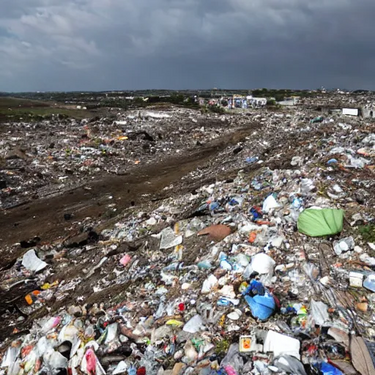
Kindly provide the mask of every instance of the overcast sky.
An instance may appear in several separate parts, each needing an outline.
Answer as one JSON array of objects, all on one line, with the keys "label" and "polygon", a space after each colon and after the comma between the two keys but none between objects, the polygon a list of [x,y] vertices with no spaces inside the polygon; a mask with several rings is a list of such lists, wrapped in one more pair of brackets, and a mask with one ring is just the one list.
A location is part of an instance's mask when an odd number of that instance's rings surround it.
[{"label": "overcast sky", "polygon": [[174,89],[203,88],[254,88],[258,87],[279,88],[308,88],[329,87],[375,89],[375,52],[373,38],[375,34],[375,0],[0,0],[0,91],[37,91],[94,90],[164,88]]}]

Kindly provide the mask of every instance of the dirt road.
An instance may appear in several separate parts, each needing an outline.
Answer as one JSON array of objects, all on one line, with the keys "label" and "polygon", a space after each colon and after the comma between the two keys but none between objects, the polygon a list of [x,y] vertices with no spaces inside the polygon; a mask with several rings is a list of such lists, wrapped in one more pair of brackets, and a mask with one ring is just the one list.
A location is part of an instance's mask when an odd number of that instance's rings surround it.
[{"label": "dirt road", "polygon": [[[88,217],[103,219],[108,203],[115,203],[118,212],[130,206],[134,206],[147,200],[163,198],[172,192],[162,192],[163,188],[173,183],[177,183],[181,178],[205,163],[226,147],[242,140],[252,132],[258,126],[253,124],[245,128],[235,129],[230,135],[203,146],[184,155],[175,156],[151,165],[136,167],[126,175],[122,176],[108,175],[78,188],[57,195],[34,201],[28,204],[5,211],[0,214],[0,248],[22,241],[27,241],[35,237],[39,237],[41,243],[59,240],[69,236],[70,232],[71,222],[64,220],[64,214],[68,213],[73,215],[76,222]],[[0,269],[5,266],[19,254],[8,254],[3,252],[0,262]],[[189,190],[189,180],[180,185],[178,193],[182,193],[180,189]],[[22,249],[18,252],[22,254]]]}]

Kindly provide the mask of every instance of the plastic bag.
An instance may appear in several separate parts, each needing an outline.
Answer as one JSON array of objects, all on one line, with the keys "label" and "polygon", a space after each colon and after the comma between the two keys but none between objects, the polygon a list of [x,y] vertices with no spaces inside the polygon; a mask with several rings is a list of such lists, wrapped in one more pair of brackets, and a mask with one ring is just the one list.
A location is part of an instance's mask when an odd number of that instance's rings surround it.
[{"label": "plastic bag", "polygon": [[306,374],[303,364],[296,358],[290,355],[282,355],[280,356],[275,358],[273,362],[273,365],[277,367],[278,369],[283,371],[289,374],[303,375],[307,375]]},{"label": "plastic bag", "polygon": [[164,229],[158,234],[161,236],[160,249],[168,249],[176,246],[181,244],[182,242],[182,236],[180,235],[176,235],[174,231],[169,227],[168,227]]},{"label": "plastic bag", "polygon": [[247,295],[244,297],[250,308],[252,315],[256,318],[262,320],[266,320],[272,315],[275,310],[276,305],[275,304],[274,298],[270,295],[266,293],[264,296],[257,295],[253,297]]},{"label": "plastic bag", "polygon": [[264,253],[259,253],[252,257],[251,264],[253,271],[257,272],[261,275],[263,274],[267,274],[272,276],[275,264],[275,262],[271,257]]},{"label": "plastic bag", "polygon": [[221,362],[221,366],[225,368],[226,366],[230,366],[238,373],[240,373],[243,366],[244,366],[244,362],[242,357],[239,351],[239,347],[238,344],[232,344],[229,348],[229,349],[226,355]]},{"label": "plastic bag", "polygon": [[212,273],[203,283],[201,291],[201,293],[206,294],[210,292],[218,283],[218,280]]},{"label": "plastic bag", "polygon": [[324,326],[331,325],[331,324],[328,312],[328,306],[323,303],[323,302],[319,301],[317,302],[313,300],[311,300],[310,307],[311,314],[316,324],[321,326],[326,325]]},{"label": "plastic bag", "polygon": [[268,196],[263,203],[262,211],[265,213],[269,213],[270,210],[280,207],[280,205],[276,200],[275,198],[272,194]]},{"label": "plastic bag", "polygon": [[273,331],[269,331],[265,339],[264,344],[264,352],[272,352],[276,356],[284,356],[286,355],[296,357],[299,361],[300,357],[300,342],[296,339]]},{"label": "plastic bag", "polygon": [[184,324],[183,331],[191,333],[195,333],[200,331],[203,326],[204,326],[203,321],[201,316],[197,314],[198,315],[193,316],[185,325]]},{"label": "plastic bag", "polygon": [[34,250],[32,249],[27,252],[23,257],[22,261],[22,265],[29,270],[34,272],[38,272],[47,267],[47,263],[39,259]]}]

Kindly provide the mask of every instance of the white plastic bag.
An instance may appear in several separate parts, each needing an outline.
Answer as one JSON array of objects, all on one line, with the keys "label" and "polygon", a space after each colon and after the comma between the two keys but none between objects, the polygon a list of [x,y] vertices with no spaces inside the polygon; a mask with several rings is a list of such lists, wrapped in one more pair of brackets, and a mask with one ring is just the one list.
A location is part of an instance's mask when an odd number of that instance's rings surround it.
[{"label": "white plastic bag", "polygon": [[267,213],[272,209],[280,207],[280,205],[276,200],[273,195],[269,195],[265,200],[263,203],[263,206],[262,211],[265,213]]},{"label": "white plastic bag", "polygon": [[204,325],[203,321],[201,316],[197,314],[198,315],[193,316],[185,325],[184,324],[183,331],[191,333],[194,333],[199,332]]},{"label": "white plastic bag", "polygon": [[203,284],[202,288],[201,293],[206,294],[210,292],[218,283],[218,279],[212,274],[203,282]]},{"label": "white plastic bag", "polygon": [[259,253],[252,257],[251,266],[252,270],[259,273],[260,275],[264,274],[273,275],[274,268],[275,264],[275,262],[271,257],[264,253]]},{"label": "white plastic bag", "polygon": [[276,357],[283,354],[287,354],[293,356],[298,359],[300,359],[300,342],[296,339],[273,331],[269,331],[264,342],[264,352],[270,352],[274,353],[275,358]]},{"label": "white plastic bag", "polygon": [[312,317],[314,320],[316,325],[325,326],[329,325],[330,326],[331,324],[328,312],[328,306],[322,302],[321,301],[317,301],[311,300],[310,306],[310,310]]}]

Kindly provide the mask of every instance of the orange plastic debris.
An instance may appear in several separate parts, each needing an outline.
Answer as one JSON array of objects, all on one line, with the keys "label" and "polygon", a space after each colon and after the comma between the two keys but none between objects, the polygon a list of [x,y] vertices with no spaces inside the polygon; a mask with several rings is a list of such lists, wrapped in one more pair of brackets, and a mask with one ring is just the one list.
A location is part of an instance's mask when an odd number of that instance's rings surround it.
[{"label": "orange plastic debris", "polygon": [[33,303],[38,295],[40,295],[40,291],[36,290],[27,295],[25,297],[26,302],[30,305],[33,304]]},{"label": "orange plastic debris", "polygon": [[33,304],[33,300],[31,295],[29,294],[25,296],[25,298],[26,302],[30,305]]},{"label": "orange plastic debris", "polygon": [[257,235],[257,232],[253,231],[251,232],[250,232],[248,240],[250,243],[254,243],[256,239]]}]

